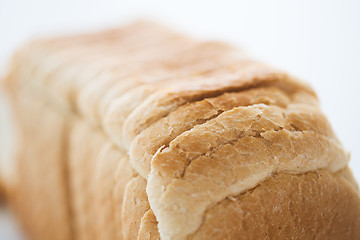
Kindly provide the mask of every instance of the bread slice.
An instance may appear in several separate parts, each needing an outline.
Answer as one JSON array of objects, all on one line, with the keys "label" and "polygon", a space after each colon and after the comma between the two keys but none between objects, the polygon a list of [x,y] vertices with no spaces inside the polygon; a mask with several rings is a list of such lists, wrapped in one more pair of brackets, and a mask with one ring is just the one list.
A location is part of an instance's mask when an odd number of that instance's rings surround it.
[{"label": "bread slice", "polygon": [[124,27],[97,33],[32,41],[16,53],[6,83],[12,99],[23,141],[18,148],[16,184],[12,187],[10,202],[29,237],[33,239],[149,239],[179,240],[186,239],[360,239],[360,196],[358,188],[347,166],[350,156],[336,137],[328,121],[320,109],[316,95],[308,85],[286,73],[254,60],[232,46],[217,42],[204,42],[177,34],[153,23],[137,22]]}]

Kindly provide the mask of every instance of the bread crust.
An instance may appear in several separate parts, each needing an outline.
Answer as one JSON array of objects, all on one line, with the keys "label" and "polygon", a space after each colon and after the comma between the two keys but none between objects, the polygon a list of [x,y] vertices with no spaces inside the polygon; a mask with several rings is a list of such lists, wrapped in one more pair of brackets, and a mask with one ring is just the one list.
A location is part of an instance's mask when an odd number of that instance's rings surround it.
[{"label": "bread crust", "polygon": [[160,239],[160,238],[157,226],[157,222],[156,218],[151,209],[149,209],[144,215],[141,220],[141,223],[137,239],[140,240],[155,240]]},{"label": "bread crust", "polygon": [[[357,189],[350,185],[348,181],[343,178],[341,171],[331,173],[325,170],[316,171],[298,175],[292,175],[285,173],[280,173],[270,177],[255,188],[243,194],[224,200],[206,212],[203,224],[189,239],[202,239],[206,238],[217,239],[286,239],[290,236],[294,239],[355,239],[359,236],[360,228],[358,197]],[[323,211],[318,211],[319,207]]]},{"label": "bread crust", "polygon": [[[203,42],[183,36],[151,23],[139,22],[123,28],[99,33],[33,41],[24,47],[15,55],[10,73],[6,83],[13,100],[24,142],[19,149],[18,166],[18,180],[14,187],[11,202],[29,236],[34,239],[243,239],[324,239],[359,239],[360,197],[356,183],[347,167],[349,155],[335,135],[328,121],[320,109],[316,95],[308,85],[286,73],[254,60],[232,46],[216,42]],[[22,201],[28,196],[29,202]]]},{"label": "bread crust", "polygon": [[[347,167],[334,173],[324,170],[299,174],[278,173],[273,175],[255,187],[241,194],[227,198],[207,210],[200,228],[194,233],[187,237],[187,239],[269,239],[286,239],[290,237],[294,239],[356,239],[359,234],[360,224],[359,214],[360,210],[358,203],[358,189],[351,175],[350,169]],[[157,231],[157,222],[151,213],[147,213],[142,221],[142,230],[138,234],[145,239],[160,239],[159,235],[151,234]],[[324,211],[317,211],[320,207]]]}]

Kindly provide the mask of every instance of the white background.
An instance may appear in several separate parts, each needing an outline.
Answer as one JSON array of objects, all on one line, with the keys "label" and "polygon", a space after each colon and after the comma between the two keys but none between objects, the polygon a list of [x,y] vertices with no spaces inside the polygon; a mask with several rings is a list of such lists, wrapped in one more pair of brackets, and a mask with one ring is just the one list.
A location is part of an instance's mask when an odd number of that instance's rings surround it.
[{"label": "white background", "polygon": [[[356,178],[360,182],[360,156],[359,131],[360,103],[359,97],[360,77],[360,1],[354,0],[311,0],[305,1],[277,0],[221,1],[172,1],[160,0],[156,1],[84,0],[0,0],[0,72],[4,74],[10,54],[24,41],[35,36],[57,34],[82,30],[89,31],[120,25],[138,18],[146,18],[158,21],[176,29],[201,38],[226,40],[240,46],[253,56],[277,67],[284,69],[310,83],[318,93],[322,106],[340,139],[352,154],[351,166]],[[0,146],[6,146],[9,140],[4,134],[9,128],[6,122],[7,116],[3,106],[0,112],[0,134],[4,137]]]}]

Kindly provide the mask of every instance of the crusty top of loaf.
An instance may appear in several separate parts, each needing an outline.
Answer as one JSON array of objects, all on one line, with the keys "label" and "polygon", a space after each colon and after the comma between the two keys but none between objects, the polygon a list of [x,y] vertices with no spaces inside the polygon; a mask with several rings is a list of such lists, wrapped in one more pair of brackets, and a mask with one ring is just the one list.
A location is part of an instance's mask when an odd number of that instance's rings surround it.
[{"label": "crusty top of loaf", "polygon": [[345,167],[350,155],[344,150],[318,106],[316,95],[310,87],[284,72],[253,60],[234,47],[218,42],[203,42],[180,35],[155,24],[144,22],[137,22],[126,27],[99,33],[52,39],[35,40],[22,48],[15,57],[13,67],[18,69],[12,74],[33,75],[31,79],[14,76],[14,79],[27,79],[27,82],[8,82],[13,91],[26,85],[28,90],[40,95],[64,111],[72,111],[87,121],[104,129],[110,139],[119,147],[129,152],[130,162],[135,171],[147,181],[147,193],[151,208],[156,217],[161,239],[185,239],[201,227],[205,211],[228,197],[236,195],[256,186],[274,173],[285,172],[295,174],[322,169],[334,172]]}]

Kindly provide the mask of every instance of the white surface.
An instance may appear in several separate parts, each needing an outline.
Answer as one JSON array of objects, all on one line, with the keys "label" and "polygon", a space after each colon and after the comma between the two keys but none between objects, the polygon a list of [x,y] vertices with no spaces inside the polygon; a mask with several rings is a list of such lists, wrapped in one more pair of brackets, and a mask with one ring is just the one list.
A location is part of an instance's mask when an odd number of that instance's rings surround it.
[{"label": "white surface", "polygon": [[20,233],[16,227],[13,217],[7,209],[0,207],[0,239],[3,240],[22,240],[23,238]]},{"label": "white surface", "polygon": [[[259,59],[286,70],[310,83],[318,93],[323,109],[346,148],[352,152],[351,166],[356,178],[360,182],[360,146],[358,138],[359,134],[360,102],[359,98],[360,74],[360,1],[340,0],[295,1],[283,0],[223,1],[196,1],[192,0],[172,1],[161,0],[156,1],[82,0],[0,0],[0,72],[4,72],[6,61],[17,46],[26,40],[39,34],[70,32],[81,30],[94,30],[119,25],[139,17],[157,20],[182,31],[206,39],[224,39],[244,48],[248,52]],[[2,123],[0,127],[0,134],[8,127]],[[6,116],[0,116],[0,120]]]}]

